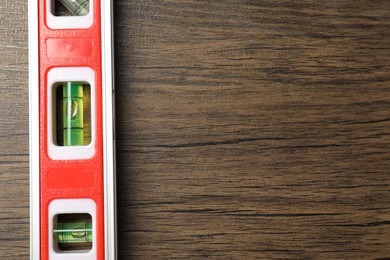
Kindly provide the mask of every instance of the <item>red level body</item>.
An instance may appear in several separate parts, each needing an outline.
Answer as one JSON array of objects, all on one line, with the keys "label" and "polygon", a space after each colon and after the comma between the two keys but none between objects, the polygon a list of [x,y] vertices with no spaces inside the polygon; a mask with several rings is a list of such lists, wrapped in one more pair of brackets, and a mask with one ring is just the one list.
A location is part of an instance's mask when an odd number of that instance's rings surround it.
[{"label": "red level body", "polygon": [[[30,64],[30,123],[31,187],[31,259],[116,259],[115,240],[115,181],[114,160],[113,111],[112,33],[111,25],[112,14],[110,1],[89,0],[89,14],[82,16],[57,16],[53,14],[56,2],[49,0],[29,0]],[[89,143],[73,145],[60,144],[62,139],[56,132],[63,131],[62,135],[76,130],[84,135],[88,124]],[[73,120],[67,118],[67,108],[71,116],[81,115],[83,122],[73,129],[67,129],[65,120]],[[73,96],[67,99],[65,90],[67,82],[81,90],[80,97]],[[88,91],[88,103],[84,100]],[[58,107],[59,102],[65,103]],[[89,122],[84,121],[88,116]],[[78,104],[77,98],[81,100]]]}]

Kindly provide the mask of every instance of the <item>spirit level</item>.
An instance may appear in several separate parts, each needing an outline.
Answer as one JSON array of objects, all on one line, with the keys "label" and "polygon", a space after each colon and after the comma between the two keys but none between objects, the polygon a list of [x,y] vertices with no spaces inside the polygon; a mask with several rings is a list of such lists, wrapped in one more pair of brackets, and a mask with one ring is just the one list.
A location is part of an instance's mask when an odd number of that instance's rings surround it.
[{"label": "spirit level", "polygon": [[[114,138],[113,106],[114,86],[113,81],[112,0],[29,0],[29,64],[30,106],[30,224],[30,259],[48,259],[53,260],[70,259],[75,260],[116,259],[115,187]],[[58,5],[62,5],[70,14],[57,13]]]}]

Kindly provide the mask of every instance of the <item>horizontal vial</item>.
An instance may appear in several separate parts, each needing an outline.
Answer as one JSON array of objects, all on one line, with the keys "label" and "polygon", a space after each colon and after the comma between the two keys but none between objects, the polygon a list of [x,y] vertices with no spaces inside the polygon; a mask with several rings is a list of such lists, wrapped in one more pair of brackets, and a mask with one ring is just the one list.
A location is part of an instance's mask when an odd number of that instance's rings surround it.
[{"label": "horizontal vial", "polygon": [[92,236],[92,222],[88,221],[83,221],[85,222],[77,222],[61,223],[57,223],[57,224],[54,230],[55,239],[59,244],[78,243],[87,243],[92,242],[93,237]]},{"label": "horizontal vial", "polygon": [[54,246],[54,250],[67,251],[91,250],[93,242],[93,232],[92,218],[90,214],[78,214],[59,214],[56,218],[54,224],[53,230]]}]

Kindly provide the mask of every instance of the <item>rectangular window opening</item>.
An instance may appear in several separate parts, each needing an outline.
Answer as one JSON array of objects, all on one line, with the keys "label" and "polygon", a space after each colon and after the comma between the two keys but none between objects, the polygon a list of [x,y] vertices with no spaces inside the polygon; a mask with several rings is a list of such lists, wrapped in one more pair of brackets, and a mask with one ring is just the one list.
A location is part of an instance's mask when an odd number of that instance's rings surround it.
[{"label": "rectangular window opening", "polygon": [[54,239],[54,250],[58,252],[65,251],[91,251],[93,244],[93,233],[92,218],[90,214],[85,213],[79,214],[59,214],[55,216],[54,221],[53,233]]},{"label": "rectangular window opening", "polygon": [[55,99],[53,103],[55,107],[54,111],[55,111],[53,126],[55,130],[53,141],[56,146],[86,146],[90,144],[91,140],[91,89],[90,84],[83,82],[62,82],[54,84],[54,89]]},{"label": "rectangular window opening", "polygon": [[52,0],[52,14],[55,16],[84,16],[88,14],[89,12],[90,4],[89,0]]}]

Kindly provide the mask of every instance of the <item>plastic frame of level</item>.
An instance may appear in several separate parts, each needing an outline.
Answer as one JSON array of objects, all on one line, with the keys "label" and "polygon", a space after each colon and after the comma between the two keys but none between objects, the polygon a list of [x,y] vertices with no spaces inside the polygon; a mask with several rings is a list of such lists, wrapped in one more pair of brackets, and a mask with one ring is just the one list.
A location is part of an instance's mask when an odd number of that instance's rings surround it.
[{"label": "plastic frame of level", "polygon": [[[90,259],[84,255],[79,256],[77,251],[73,254],[61,254],[57,257],[50,253],[51,249],[49,245],[50,231],[54,228],[48,224],[54,219],[49,217],[50,210],[58,210],[54,213],[80,213],[89,213],[93,218],[96,240],[96,255],[92,258],[100,260],[104,259],[109,260],[117,259],[116,238],[116,196],[115,163],[114,110],[113,43],[112,10],[112,0],[90,0],[93,22],[86,20],[79,29],[78,24],[71,23],[67,28],[56,28],[63,26],[48,10],[48,6],[55,1],[49,0],[28,0],[29,46],[29,60],[30,158],[30,259],[34,260],[43,259],[57,260],[72,257],[72,259]],[[47,89],[50,88],[47,77],[50,70],[56,67],[60,68],[73,67],[91,67],[96,77],[96,106],[92,112],[96,117],[93,148],[94,154],[92,159],[54,159],[48,155],[48,124],[48,112],[51,108],[47,107]],[[85,38],[92,42],[93,50],[82,53],[77,52],[72,56],[55,52],[61,40],[74,37]],[[56,180],[56,169],[85,169],[84,162],[91,160],[96,167],[81,179],[81,186],[72,186],[71,176]],[[84,33],[91,27],[93,31],[85,37]],[[55,43],[48,47],[53,39]],[[84,205],[88,212],[83,212]],[[54,26],[48,24],[54,21]],[[60,170],[59,174],[65,173]]]}]

